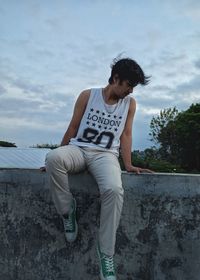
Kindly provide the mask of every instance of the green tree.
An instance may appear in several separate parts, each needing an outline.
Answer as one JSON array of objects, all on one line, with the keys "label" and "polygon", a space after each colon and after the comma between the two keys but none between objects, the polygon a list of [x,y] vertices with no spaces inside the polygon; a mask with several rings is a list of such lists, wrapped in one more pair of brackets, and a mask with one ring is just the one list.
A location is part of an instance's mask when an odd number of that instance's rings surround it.
[{"label": "green tree", "polygon": [[13,143],[5,141],[0,141],[0,146],[3,147],[17,147],[15,143]]},{"label": "green tree", "polygon": [[161,144],[162,145],[161,140],[162,140],[164,136],[162,135],[163,131],[161,130],[167,126],[169,122],[174,121],[177,115],[178,115],[178,111],[176,107],[172,108],[169,108],[161,110],[159,115],[155,117],[153,117],[150,123],[150,132],[149,134],[151,138],[150,140],[154,142],[157,146],[157,144]]},{"label": "green tree", "polygon": [[[159,150],[154,147],[153,148],[149,148],[144,150],[145,151],[140,151],[136,150],[132,152],[132,157],[131,155],[132,160],[132,164],[137,166],[150,169],[156,172],[168,172],[172,173],[176,172],[177,173],[182,173],[186,171],[178,165],[177,164],[173,164],[165,160],[160,159]],[[120,155],[119,160],[120,164],[123,171],[125,169],[124,166],[121,156]]]},{"label": "green tree", "polygon": [[37,144],[36,146],[32,146],[32,148],[45,148],[54,149],[60,146],[57,144],[51,144],[45,143],[47,144]]},{"label": "green tree", "polygon": [[162,160],[166,160],[173,164],[179,165],[188,171],[200,171],[200,103],[196,104],[192,104],[188,110],[179,113],[175,107],[172,109],[166,109],[162,111],[159,116],[153,118],[150,125],[151,133],[150,131],[151,140],[158,144],[159,144],[159,152]]},{"label": "green tree", "polygon": [[189,109],[183,112],[179,113],[175,121],[176,133],[176,142],[172,144],[172,148],[175,154],[175,156],[181,165],[185,168],[190,171],[195,171],[196,170],[200,171],[200,103],[192,104]]},{"label": "green tree", "polygon": [[150,140],[154,142],[158,147],[159,148],[157,156],[159,154],[161,159],[168,160],[166,161],[173,162],[174,160],[174,153],[173,149],[176,147],[171,143],[175,143],[176,133],[174,121],[178,115],[178,111],[176,107],[172,107],[174,108],[169,108],[162,110],[161,110],[159,115],[155,117],[153,117],[150,123],[150,131],[149,135],[152,136]]}]

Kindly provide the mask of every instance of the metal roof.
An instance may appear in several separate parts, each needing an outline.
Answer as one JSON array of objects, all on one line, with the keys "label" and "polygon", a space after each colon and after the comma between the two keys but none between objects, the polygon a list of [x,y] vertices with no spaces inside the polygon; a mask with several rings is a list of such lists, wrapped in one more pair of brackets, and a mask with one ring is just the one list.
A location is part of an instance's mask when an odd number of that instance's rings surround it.
[{"label": "metal roof", "polygon": [[38,169],[43,166],[45,165],[45,159],[46,155],[50,150],[51,149],[43,148],[25,148],[5,147],[0,147],[0,168],[12,168],[33,169]]}]

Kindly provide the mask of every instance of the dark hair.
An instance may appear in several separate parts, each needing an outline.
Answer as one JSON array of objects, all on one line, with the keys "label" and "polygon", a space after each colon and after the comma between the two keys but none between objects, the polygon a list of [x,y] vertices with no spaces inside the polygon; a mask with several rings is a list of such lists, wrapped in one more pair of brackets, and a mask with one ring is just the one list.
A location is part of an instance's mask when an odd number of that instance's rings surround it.
[{"label": "dark hair", "polygon": [[113,77],[117,74],[120,81],[120,83],[125,80],[128,80],[131,86],[135,87],[136,86],[139,84],[144,85],[148,84],[150,80],[150,78],[149,76],[145,76],[143,71],[139,65],[133,60],[129,58],[117,59],[117,58],[113,60],[113,64],[111,66],[111,75],[108,81],[109,81],[109,84],[112,84],[114,80],[113,81]]}]

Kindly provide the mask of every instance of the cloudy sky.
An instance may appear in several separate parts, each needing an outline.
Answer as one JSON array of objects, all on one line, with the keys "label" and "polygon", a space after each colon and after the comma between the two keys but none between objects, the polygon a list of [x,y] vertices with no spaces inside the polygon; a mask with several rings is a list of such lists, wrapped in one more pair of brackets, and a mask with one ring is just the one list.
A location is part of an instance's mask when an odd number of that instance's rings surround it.
[{"label": "cloudy sky", "polygon": [[167,0],[163,1],[157,0],[72,0],[0,0],[0,140],[16,143],[18,147],[27,147],[38,144],[49,143],[59,143],[69,123],[73,110],[73,105],[79,93],[84,89],[94,87],[105,86],[109,77],[112,60],[121,53],[134,59],[140,64],[146,74],[151,76],[151,83],[145,87],[138,86],[133,93],[137,103],[137,109],[133,129],[133,148],[142,150],[153,145],[149,140],[149,126],[151,118],[159,113],[161,109],[176,106],[179,111],[187,109],[192,103],[200,102],[200,0]]}]

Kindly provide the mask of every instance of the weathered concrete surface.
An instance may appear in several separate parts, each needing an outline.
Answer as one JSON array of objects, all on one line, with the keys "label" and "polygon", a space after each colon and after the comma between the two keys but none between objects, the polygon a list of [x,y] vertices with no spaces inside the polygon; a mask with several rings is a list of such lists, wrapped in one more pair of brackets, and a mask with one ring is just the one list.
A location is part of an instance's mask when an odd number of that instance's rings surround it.
[{"label": "weathered concrete surface", "polygon": [[[77,241],[71,245],[65,242],[61,221],[51,200],[46,174],[31,170],[0,170],[0,280],[98,280],[98,260],[96,254],[96,237],[99,220],[99,212],[100,206],[98,190],[94,180],[88,173],[84,173],[70,177],[72,191],[77,198],[78,208],[79,235]],[[123,178],[125,193],[125,201],[120,225],[117,237],[116,256],[115,258],[119,280],[200,280],[200,176],[196,175],[154,174],[135,175],[124,173]]]}]

